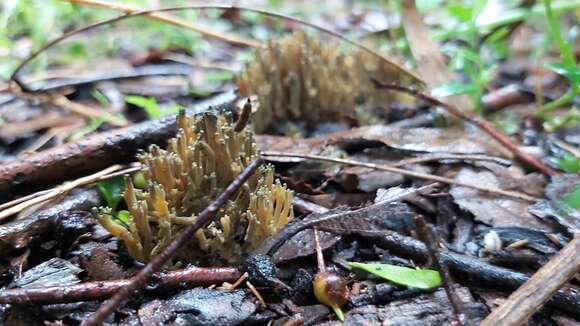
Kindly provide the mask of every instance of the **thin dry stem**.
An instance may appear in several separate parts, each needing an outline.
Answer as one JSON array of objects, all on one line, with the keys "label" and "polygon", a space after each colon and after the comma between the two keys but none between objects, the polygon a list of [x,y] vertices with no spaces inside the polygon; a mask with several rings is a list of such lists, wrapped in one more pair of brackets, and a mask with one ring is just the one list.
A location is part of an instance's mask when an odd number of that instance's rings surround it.
[{"label": "thin dry stem", "polygon": [[[165,22],[170,24],[197,32],[206,37],[211,38],[233,44],[252,47],[262,47],[262,44],[253,40],[243,38],[239,36],[223,33],[219,33],[191,24],[183,19],[166,14],[153,12],[153,13],[146,14],[146,16],[159,21]],[[132,14],[143,10],[141,9],[118,3],[111,3],[106,1],[94,0],[65,0],[65,1],[76,4],[108,9],[118,11],[127,14]]]},{"label": "thin dry stem", "polygon": [[475,189],[490,194],[507,196],[515,199],[533,202],[537,200],[537,198],[516,192],[504,190],[497,188],[477,185],[456,180],[431,174],[416,172],[390,166],[362,162],[353,160],[341,159],[309,154],[300,154],[281,152],[273,152],[267,151],[260,154],[265,157],[271,156],[280,157],[293,157],[331,162],[355,166],[359,166],[390,172],[421,179],[433,181]]},{"label": "thin dry stem", "polygon": [[102,118],[107,122],[113,125],[118,126],[127,126],[127,122],[125,119],[117,117],[107,112],[100,111],[89,106],[74,102],[68,100],[64,95],[58,95],[50,98],[50,102],[54,105],[60,107],[84,117],[89,119],[96,118]]},{"label": "thin dry stem", "polygon": [[67,193],[75,188],[129,173],[137,171],[141,167],[133,167],[122,169],[122,165],[113,165],[94,174],[69,182],[63,184],[53,189],[40,191],[32,194],[0,205],[0,221],[20,212],[25,209],[32,206],[46,201]]},{"label": "thin dry stem", "polygon": [[314,233],[315,247],[317,255],[318,272],[321,273],[325,272],[326,270],[324,259],[320,243],[318,229],[317,227],[314,227],[313,230]]}]

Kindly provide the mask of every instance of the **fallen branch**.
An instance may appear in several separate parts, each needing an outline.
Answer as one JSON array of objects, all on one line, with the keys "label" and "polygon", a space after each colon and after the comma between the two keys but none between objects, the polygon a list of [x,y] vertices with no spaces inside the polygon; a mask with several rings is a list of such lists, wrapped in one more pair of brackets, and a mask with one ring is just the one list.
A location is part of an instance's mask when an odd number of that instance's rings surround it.
[{"label": "fallen branch", "polygon": [[[67,303],[85,301],[101,301],[109,298],[121,289],[127,286],[131,283],[131,279],[125,279],[121,280],[88,282],[67,286],[55,286],[43,288],[17,289],[9,289],[0,291],[0,303],[7,304],[44,304]],[[175,289],[185,289],[197,286],[204,286],[226,282],[232,282],[239,278],[241,274],[240,271],[234,268],[211,268],[191,267],[186,269],[162,273],[158,275],[146,290],[150,292],[158,292]]]},{"label": "fallen branch", "polygon": [[[169,15],[160,13],[153,12],[146,14],[146,16],[159,21],[167,23],[193,31],[199,33],[207,38],[211,38],[232,44],[253,47],[262,47],[261,43],[234,35],[220,33],[194,25],[183,19]],[[64,0],[71,3],[88,6],[109,9],[122,12],[125,14],[132,14],[143,10],[119,3],[110,3],[105,1],[95,0]]]},{"label": "fallen branch", "polygon": [[576,273],[580,271],[580,236],[577,236],[547,263],[542,267],[522,286],[510,295],[502,305],[492,311],[493,312],[479,325],[483,326],[504,325],[518,325],[525,324],[530,317],[565,283],[569,281]]},{"label": "fallen branch", "polygon": [[471,116],[461,111],[456,107],[450,104],[441,101],[425,93],[418,90],[395,84],[385,84],[380,81],[373,79],[376,87],[381,89],[394,90],[406,93],[412,95],[433,105],[442,107],[451,114],[479,128],[512,152],[515,157],[520,161],[535,168],[539,171],[549,176],[555,176],[561,174],[538,159],[522,151],[506,136],[498,130],[488,121],[479,117]]},{"label": "fallen branch", "polygon": [[[49,187],[57,183],[100,170],[115,164],[125,164],[133,161],[138,151],[145,149],[152,144],[165,145],[168,140],[176,134],[176,116],[170,116],[159,120],[148,121],[125,128],[116,129],[107,132],[90,135],[77,142],[67,144],[33,154],[21,160],[11,162],[0,166],[0,197],[5,200],[20,193],[28,192],[43,187]],[[188,109],[187,113],[196,114],[212,109],[217,110],[231,110],[236,97],[234,93],[228,92],[201,102]]]},{"label": "fallen branch", "polygon": [[267,152],[269,151],[260,153],[266,158],[269,157],[293,157],[323,161],[349,165],[354,166],[358,166],[395,173],[411,177],[454,185],[475,189],[490,194],[507,196],[508,197],[526,201],[533,202],[538,199],[531,196],[517,192],[505,190],[488,186],[482,186],[435,175],[407,170],[391,166],[363,162],[322,156],[309,154],[299,154],[280,152]]},{"label": "fallen branch", "polygon": [[263,159],[259,158],[250,163],[226,188],[212,203],[199,214],[195,222],[187,227],[185,230],[178,234],[166,248],[143,268],[131,281],[129,284],[121,288],[115,293],[113,297],[100,306],[98,310],[80,325],[87,326],[96,326],[101,325],[106,318],[115,310],[121,307],[126,299],[139,292],[146,284],[153,275],[161,269],[182,246],[192,239],[195,232],[209,223],[218,211],[254,173],[263,163]]}]

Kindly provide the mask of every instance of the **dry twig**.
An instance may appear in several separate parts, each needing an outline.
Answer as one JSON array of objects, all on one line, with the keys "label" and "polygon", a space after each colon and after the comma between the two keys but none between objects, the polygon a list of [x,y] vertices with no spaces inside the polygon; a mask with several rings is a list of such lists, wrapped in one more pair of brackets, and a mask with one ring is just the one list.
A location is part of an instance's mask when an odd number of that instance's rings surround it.
[{"label": "dry twig", "polygon": [[[9,202],[1,206],[7,206],[10,207],[0,212],[0,221],[1,221],[29,207],[57,197],[66,193],[77,187],[97,182],[113,172],[117,171],[122,168],[120,165],[114,165],[94,174],[63,184],[49,191],[43,191],[26,197],[30,197],[27,201],[19,202],[11,207]],[[122,172],[126,173],[128,172],[124,171]]]},{"label": "dry twig", "polygon": [[438,247],[436,238],[426,222],[423,216],[419,215],[415,219],[416,227],[419,238],[425,245],[427,249],[429,260],[435,265],[441,276],[442,280],[442,284],[448,298],[452,305],[456,319],[463,325],[465,321],[465,316],[463,312],[463,303],[455,290],[454,283],[448,268],[440,259],[440,252]]},{"label": "dry twig", "polygon": [[250,163],[214,201],[198,215],[196,221],[175,237],[171,243],[157,256],[146,265],[131,281],[127,286],[122,288],[110,299],[100,306],[98,310],[80,325],[87,326],[96,326],[101,325],[106,318],[116,309],[120,308],[126,299],[140,291],[146,284],[153,274],[159,271],[175,253],[178,250],[191,239],[196,231],[210,222],[217,212],[226,202],[247,180],[263,162],[262,158],[258,158]]},{"label": "dry twig", "polygon": [[316,155],[306,154],[299,154],[280,152],[272,152],[269,151],[260,153],[265,157],[271,156],[282,157],[293,157],[317,160],[330,162],[355,166],[360,166],[399,174],[411,177],[454,185],[475,189],[487,193],[497,195],[501,195],[521,200],[532,202],[538,199],[537,198],[517,192],[500,189],[486,186],[482,186],[435,175],[407,170],[386,165],[382,165],[357,161],[351,160],[334,158]]},{"label": "dry twig", "polygon": [[[109,298],[120,289],[128,285],[132,281],[129,279],[122,280],[102,281],[88,282],[66,286],[57,286],[41,288],[17,289],[9,289],[0,291],[0,303],[13,304],[48,304],[103,300]],[[232,268],[211,268],[191,267],[186,269],[167,272],[158,275],[154,282],[153,291],[163,289],[185,288],[202,285],[208,285],[225,282],[229,282],[233,281],[240,276],[239,270]]]},{"label": "dry twig", "polygon": [[[145,15],[155,20],[156,20],[168,23],[176,26],[185,28],[199,33],[207,38],[211,38],[233,44],[252,47],[262,47],[261,43],[234,35],[220,33],[194,25],[183,19],[165,14],[153,12]],[[132,14],[143,10],[119,3],[113,3],[97,0],[64,0],[71,3],[109,9],[122,12],[125,14]]]},{"label": "dry twig", "polygon": [[84,117],[89,119],[94,118],[101,118],[113,125],[118,126],[127,126],[127,121],[123,118],[118,117],[106,112],[101,111],[86,105],[70,101],[70,100],[63,95],[59,95],[55,96],[50,96],[50,103],[58,107],[60,107]]}]

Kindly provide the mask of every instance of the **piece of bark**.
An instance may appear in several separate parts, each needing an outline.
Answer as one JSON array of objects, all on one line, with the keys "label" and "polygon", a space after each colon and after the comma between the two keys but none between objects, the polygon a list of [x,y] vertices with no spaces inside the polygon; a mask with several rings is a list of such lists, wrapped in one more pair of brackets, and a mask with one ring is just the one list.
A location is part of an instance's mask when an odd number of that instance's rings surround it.
[{"label": "piece of bark", "polygon": [[[174,136],[176,132],[176,116],[173,115],[159,120],[143,122],[126,128],[117,129],[106,132],[94,134],[74,143],[67,144],[34,154],[22,160],[16,161],[0,166],[0,203],[18,194],[41,188],[47,188],[57,183],[94,172],[114,164],[128,163],[134,160],[139,150],[143,150],[152,144],[165,145],[168,139]],[[187,113],[194,114],[200,113],[210,109],[221,110],[231,110],[236,97],[234,93],[228,92],[201,102],[187,109]]]},{"label": "piece of bark", "polygon": [[43,235],[48,233],[55,229],[58,224],[59,218],[76,211],[84,211],[88,212],[93,207],[101,205],[101,199],[96,189],[75,189],[61,201],[47,208],[20,219],[0,225],[0,255],[7,255],[19,250],[23,250],[32,246],[42,239]]}]

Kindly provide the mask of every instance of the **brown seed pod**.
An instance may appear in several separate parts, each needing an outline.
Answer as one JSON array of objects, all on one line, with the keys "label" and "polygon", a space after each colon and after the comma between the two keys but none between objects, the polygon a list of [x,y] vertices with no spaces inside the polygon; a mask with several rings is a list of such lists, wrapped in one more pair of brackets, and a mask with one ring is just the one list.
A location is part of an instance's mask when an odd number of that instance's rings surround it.
[{"label": "brown seed pod", "polygon": [[340,308],[348,302],[349,298],[349,292],[346,280],[338,274],[324,271],[326,272],[320,272],[315,275],[313,282],[314,293],[318,301],[332,308],[338,317],[342,322],[344,319],[344,314]]}]

